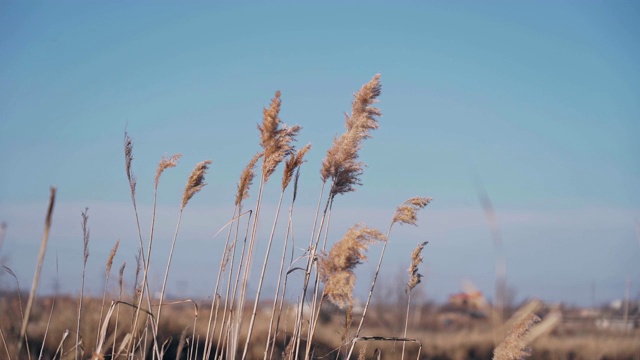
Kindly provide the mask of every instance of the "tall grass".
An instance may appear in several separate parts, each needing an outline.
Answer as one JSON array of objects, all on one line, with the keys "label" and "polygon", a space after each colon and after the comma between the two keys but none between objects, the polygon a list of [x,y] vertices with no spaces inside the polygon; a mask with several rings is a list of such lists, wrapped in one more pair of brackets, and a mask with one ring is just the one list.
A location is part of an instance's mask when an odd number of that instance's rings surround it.
[{"label": "tall grass", "polygon": [[[159,296],[155,297],[150,290],[149,274],[152,268],[151,257],[155,234],[156,206],[160,177],[165,170],[177,166],[180,154],[162,158],[157,168],[153,186],[154,198],[148,243],[144,245],[136,197],[137,180],[133,172],[133,139],[125,132],[124,140],[125,172],[129,186],[137,229],[138,251],[135,279],[130,299],[123,295],[125,263],[120,266],[117,296],[106,291],[119,241],[114,247],[107,260],[104,291],[99,309],[83,309],[85,272],[87,263],[89,235],[87,211],[82,213],[84,261],[82,271],[82,284],[76,321],[74,358],[83,358],[81,332],[85,311],[100,313],[95,333],[96,343],[91,351],[92,359],[166,359],[173,340],[161,332],[160,321],[172,326],[171,319],[162,319],[168,306],[178,306],[185,301],[193,302],[193,323],[179,331],[175,359],[271,359],[283,357],[289,359],[313,359],[319,349],[315,337],[319,326],[321,313],[331,304],[344,310],[345,318],[340,343],[331,356],[350,359],[357,341],[383,341],[402,342],[402,356],[404,360],[406,342],[414,342],[422,349],[420,342],[407,336],[412,289],[421,281],[418,267],[422,260],[421,252],[426,242],[419,245],[411,255],[410,281],[407,285],[407,304],[404,331],[400,336],[361,336],[392,229],[395,224],[417,225],[417,213],[431,202],[432,198],[414,197],[404,202],[395,210],[386,234],[365,224],[353,225],[339,241],[333,242],[330,236],[332,210],[339,196],[358,190],[365,167],[359,153],[364,143],[379,126],[378,121],[382,114],[376,106],[382,87],[378,73],[355,93],[350,114],[346,114],[345,131],[334,139],[320,166],[320,188],[312,227],[306,249],[296,256],[294,242],[294,204],[297,196],[299,175],[310,144],[299,149],[294,145],[302,127],[286,125],[280,118],[281,92],[277,92],[263,112],[263,121],[258,126],[261,151],[253,156],[241,174],[231,219],[225,226],[226,241],[214,278],[209,314],[202,339],[197,331],[198,305],[191,300],[169,302],[165,300],[173,256],[179,244],[177,240],[186,204],[205,187],[204,177],[212,161],[208,160],[196,164],[184,189]],[[21,348],[26,341],[28,325],[50,229],[55,192],[53,187],[38,264],[21,328],[16,337],[0,324],[0,333],[8,359],[22,359]],[[356,281],[355,267],[367,259],[368,247],[381,245],[382,249],[362,314],[353,313],[353,293]],[[283,167],[276,210],[272,213],[263,213],[263,194],[281,163]],[[271,257],[286,193],[291,193],[291,202],[287,213],[286,228],[279,260]],[[262,324],[258,318],[260,303],[266,296],[272,297],[269,319]],[[243,205],[250,197],[250,187],[256,175],[259,181],[253,206],[246,212]],[[261,238],[260,218],[271,215],[269,237]],[[263,285],[268,275],[276,282],[275,292],[267,295]],[[302,275],[302,284],[298,289],[290,287],[289,277],[296,273]],[[55,359],[65,358],[69,353],[64,351],[65,334],[61,339]],[[258,278],[252,279],[252,265],[262,255]],[[248,292],[250,281],[258,281],[251,305]],[[277,260],[279,271],[274,274],[267,274],[269,263]],[[530,326],[517,323],[515,338]],[[258,254],[257,242],[266,242],[264,254]],[[286,296],[295,299],[295,304],[285,304]],[[105,306],[108,296],[112,301],[105,314]],[[130,321],[129,327],[121,324],[122,317]],[[355,331],[351,330],[353,321],[359,323]],[[262,327],[261,336],[256,335],[257,326]],[[365,357],[366,349],[360,351],[359,359]],[[505,352],[517,351],[507,346]]]}]

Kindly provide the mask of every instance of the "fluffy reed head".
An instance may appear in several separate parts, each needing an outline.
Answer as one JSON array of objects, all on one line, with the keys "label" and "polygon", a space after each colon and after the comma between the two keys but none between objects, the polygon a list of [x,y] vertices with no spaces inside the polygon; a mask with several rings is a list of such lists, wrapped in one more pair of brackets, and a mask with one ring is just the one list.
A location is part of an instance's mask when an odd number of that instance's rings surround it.
[{"label": "fluffy reed head", "polygon": [[160,177],[164,171],[165,170],[169,168],[175,167],[177,164],[179,159],[181,158],[182,154],[178,153],[173,155],[169,157],[163,156],[158,165],[156,173],[154,186],[157,189]]},{"label": "fluffy reed head", "polygon": [[123,284],[124,271],[126,266],[126,260],[121,266],[119,270],[119,287],[121,291]]},{"label": "fluffy reed head", "polygon": [[360,177],[363,172],[364,164],[358,160],[358,152],[361,147],[362,140],[370,137],[369,132],[378,128],[376,117],[381,115],[380,109],[371,106],[376,103],[381,91],[380,75],[378,73],[354,95],[355,99],[352,104],[352,114],[346,117],[346,131],[340,137],[335,137],[332,146],[328,151],[321,168],[321,176],[323,183],[332,178],[331,197],[349,192],[354,191],[356,186],[361,184]]},{"label": "fluffy reed head", "polygon": [[115,245],[112,249],[108,258],[106,265],[106,272],[107,276],[109,276],[113,263],[114,258],[117,252],[119,246],[120,240],[118,240]]},{"label": "fluffy reed head", "polygon": [[411,255],[411,263],[410,267],[408,271],[410,275],[410,278],[407,284],[407,292],[411,292],[415,287],[415,286],[421,282],[422,275],[418,273],[418,267],[421,262],[422,264],[423,258],[421,252],[428,242],[424,242],[419,244],[413,251]]},{"label": "fluffy reed head", "polygon": [[191,198],[205,186],[204,177],[209,165],[213,162],[210,160],[206,160],[197,164],[189,177],[184,191],[181,205],[181,209],[183,209]]},{"label": "fluffy reed head", "polygon": [[86,209],[81,213],[82,220],[83,242],[83,247],[84,265],[85,263],[85,266],[89,256],[89,251],[88,247],[90,236],[90,230],[88,227],[88,208],[84,208]]},{"label": "fluffy reed head", "polygon": [[133,159],[133,140],[125,130],[124,137],[124,143],[125,163],[126,173],[130,186],[132,198],[135,197],[136,179],[133,173],[131,168]]},{"label": "fluffy reed head", "polygon": [[377,129],[378,127],[378,123],[375,117],[382,115],[381,111],[372,105],[378,102],[377,98],[381,95],[381,91],[380,74],[376,74],[373,78],[358,91],[354,96],[355,98],[352,104],[352,113],[351,117],[347,117],[346,126],[348,130],[352,128],[361,128],[363,136],[369,137],[367,131]]},{"label": "fluffy reed head", "polygon": [[406,201],[401,205],[397,208],[394,216],[392,220],[392,224],[398,223],[403,224],[408,224],[416,226],[417,218],[417,212],[421,209],[427,206],[432,200],[432,198],[420,197],[415,197]]},{"label": "fluffy reed head", "polygon": [[297,125],[290,127],[282,123],[278,116],[281,106],[280,91],[277,91],[269,107],[263,110],[263,123],[258,125],[258,129],[260,133],[261,141],[260,145],[264,150],[263,169],[263,181],[266,182],[276,169],[277,165],[281,162],[295,150],[291,144],[294,140],[301,128]]},{"label": "fluffy reed head", "polygon": [[290,182],[293,176],[295,170],[301,166],[304,161],[303,159],[306,154],[311,148],[311,144],[308,144],[301,149],[296,152],[298,153],[292,153],[287,161],[286,160],[282,181],[282,190],[286,189]]},{"label": "fluffy reed head", "polygon": [[254,169],[255,165],[260,158],[264,154],[260,152],[255,154],[242,172],[240,178],[239,182],[237,186],[237,193],[235,203],[236,206],[240,205],[243,200],[249,197],[249,189],[252,183],[255,176]]},{"label": "fluffy reed head", "polygon": [[522,360],[528,358],[531,353],[531,349],[527,346],[526,337],[527,334],[534,324],[540,321],[540,318],[533,313],[529,313],[516,322],[505,338],[494,351],[494,360]]},{"label": "fluffy reed head", "polygon": [[352,305],[353,301],[352,295],[355,283],[355,277],[354,270],[355,266],[366,260],[366,251],[371,243],[382,242],[387,240],[385,235],[375,229],[365,227],[360,225],[356,225],[349,229],[342,239],[334,245],[328,254],[322,256],[319,261],[319,273],[321,281],[325,284],[323,295],[327,297],[331,302],[342,308]]}]

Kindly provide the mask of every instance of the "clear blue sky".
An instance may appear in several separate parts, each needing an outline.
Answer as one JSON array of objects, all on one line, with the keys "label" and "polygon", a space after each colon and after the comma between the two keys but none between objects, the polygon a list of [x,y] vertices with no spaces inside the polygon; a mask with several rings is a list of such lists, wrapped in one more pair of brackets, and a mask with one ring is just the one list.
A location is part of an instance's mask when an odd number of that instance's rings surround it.
[{"label": "clear blue sky", "polygon": [[[548,300],[590,304],[623,296],[625,279],[630,278],[634,297],[640,294],[640,242],[636,229],[640,216],[640,25],[640,6],[633,1],[583,2],[470,2],[330,3],[175,4],[159,2],[2,2],[0,11],[0,219],[9,225],[1,255],[19,276],[24,288],[31,282],[50,184],[59,190],[42,291],[50,290],[57,256],[63,290],[78,291],[82,253],[80,213],[85,206],[90,207],[90,290],[100,291],[103,263],[117,238],[124,242],[115,263],[126,261],[131,277],[137,240],[124,169],[122,142],[125,126],[135,141],[134,171],[138,175],[143,234],[148,234],[154,168],[163,153],[184,153],[179,168],[169,170],[161,181],[156,278],[161,277],[184,183],[195,162],[214,160],[205,189],[187,206],[169,286],[202,296],[208,292],[224,240],[211,237],[230,218],[238,174],[259,146],[256,125],[275,90],[282,90],[282,121],[303,126],[298,144],[312,143],[313,148],[302,171],[298,236],[306,240],[310,215],[319,190],[319,165],[334,135],[343,131],[343,112],[350,110],[351,94],[378,72],[383,76],[380,129],[365,144],[360,158],[368,165],[359,191],[337,199],[331,237],[338,238],[351,225],[360,221],[385,230],[395,207],[410,196],[432,196],[436,200],[421,214],[418,228],[399,228],[385,262],[387,283],[407,268],[409,253],[419,241],[431,241],[425,250],[425,292],[440,301],[468,280],[491,296],[495,261],[490,232],[479,201],[474,179],[480,178],[491,198],[501,224],[509,270],[509,282],[520,298],[535,296]],[[373,271],[371,264],[363,264],[360,277],[365,284]],[[278,186],[272,185],[266,204],[275,205]],[[270,220],[263,219],[261,226],[267,233]]]}]

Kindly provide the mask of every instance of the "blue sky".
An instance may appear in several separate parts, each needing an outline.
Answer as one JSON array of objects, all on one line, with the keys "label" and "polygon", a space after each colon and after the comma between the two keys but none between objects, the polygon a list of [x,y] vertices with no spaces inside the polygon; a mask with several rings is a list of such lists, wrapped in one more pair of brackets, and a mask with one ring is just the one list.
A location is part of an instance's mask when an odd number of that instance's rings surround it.
[{"label": "blue sky", "polygon": [[[78,291],[82,251],[80,212],[89,206],[91,227],[90,290],[100,291],[104,260],[117,238],[123,243],[115,263],[127,261],[131,277],[137,236],[123,164],[122,140],[125,127],[134,139],[134,170],[139,179],[138,194],[145,237],[148,232],[155,166],[163,154],[184,153],[179,166],[166,172],[161,183],[156,276],[161,277],[184,183],[195,162],[213,159],[207,186],[187,207],[169,285],[200,295],[207,294],[224,240],[211,237],[230,218],[238,175],[259,145],[256,126],[275,91],[282,90],[282,121],[303,126],[298,144],[313,143],[302,172],[297,231],[305,239],[320,185],[318,169],[334,135],[343,131],[343,113],[350,110],[351,94],[378,72],[382,74],[381,127],[365,144],[360,157],[368,165],[359,190],[336,200],[331,236],[336,239],[358,221],[385,229],[396,206],[411,196],[432,196],[436,200],[421,214],[418,228],[399,228],[391,235],[392,247],[385,260],[388,283],[407,268],[409,254],[418,242],[426,240],[424,292],[438,301],[459,290],[465,279],[492,295],[495,253],[475,183],[480,178],[493,203],[502,229],[509,271],[508,280],[520,298],[536,296],[548,300],[587,304],[622,297],[626,279],[631,279],[633,295],[640,295],[640,239],[635,230],[640,219],[640,79],[639,6],[633,2],[486,2],[323,3],[177,4],[166,3],[62,2],[3,3],[0,7],[0,218],[9,225],[1,253],[26,288],[32,277],[50,184],[59,187],[43,291],[51,287],[57,254],[63,290]],[[364,285],[374,269],[371,264],[361,265],[359,278]],[[267,191],[267,207],[277,202],[277,185]],[[270,220],[262,219],[261,231],[268,232]]]}]

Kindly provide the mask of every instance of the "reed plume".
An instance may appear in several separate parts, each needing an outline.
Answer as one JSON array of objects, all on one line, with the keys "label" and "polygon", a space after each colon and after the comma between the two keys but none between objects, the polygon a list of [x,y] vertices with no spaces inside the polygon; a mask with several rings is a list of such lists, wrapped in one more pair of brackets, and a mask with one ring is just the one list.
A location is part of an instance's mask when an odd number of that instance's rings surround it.
[{"label": "reed plume", "polygon": [[236,206],[240,206],[241,202],[249,197],[249,189],[252,184],[253,180],[255,176],[254,167],[258,160],[262,157],[263,153],[260,152],[255,154],[242,172],[240,178],[239,182],[237,186],[237,193],[235,203]]},{"label": "reed plume", "polygon": [[541,320],[539,317],[533,313],[529,313],[516,322],[503,341],[498,345],[494,351],[494,360],[522,360],[528,358],[531,354],[531,349],[527,346],[526,339],[527,334],[534,324]]},{"label": "reed plume", "polygon": [[[422,263],[423,258],[421,253],[427,242],[420,243],[412,252],[411,255],[411,264],[408,270],[410,277],[406,287],[407,299],[407,307],[405,321],[404,333],[403,337],[407,339],[407,331],[409,319],[411,295],[412,290],[421,282],[422,275],[418,273],[418,267],[420,263]],[[402,352],[402,359],[404,359],[406,343],[403,341]],[[424,202],[419,202],[420,205]],[[408,200],[410,201],[418,198]],[[422,206],[426,206],[426,202],[425,204]]]},{"label": "reed plume", "polygon": [[[120,240],[118,240],[115,245],[112,249],[106,263],[105,276],[106,277],[105,282],[101,307],[99,319],[98,324],[99,329],[101,325],[104,306],[106,299],[106,294],[111,270],[113,263],[114,258],[117,252],[119,246]],[[96,348],[98,345],[99,333],[96,340]]]},{"label": "reed plume", "polygon": [[282,190],[286,189],[293,177],[294,171],[301,166],[304,161],[303,159],[306,154],[311,148],[311,144],[308,144],[305,146],[296,153],[291,153],[289,158],[286,162],[282,180]]},{"label": "reed plume", "polygon": [[361,185],[360,178],[363,172],[364,164],[358,160],[358,152],[361,147],[362,140],[370,137],[369,132],[378,128],[377,117],[381,116],[380,110],[373,106],[381,92],[380,74],[376,74],[373,78],[358,91],[352,104],[352,114],[346,117],[346,130],[340,137],[335,137],[332,145],[323,161],[321,171],[321,178],[323,183],[332,178],[331,198],[338,194],[342,194],[353,191],[357,185]]},{"label": "reed plume", "polygon": [[82,277],[81,289],[78,308],[78,313],[76,335],[76,341],[75,356],[76,360],[77,360],[80,355],[81,358],[84,354],[79,354],[79,350],[81,350],[79,345],[80,335],[80,329],[83,305],[83,300],[85,280],[85,276],[86,266],[89,255],[89,251],[88,247],[90,236],[90,231],[87,225],[88,223],[88,208],[84,208],[86,209],[81,213],[82,220],[83,244],[83,265],[81,279]]},{"label": "reed plume", "polygon": [[280,111],[281,106],[280,91],[276,91],[275,96],[272,100],[269,108],[263,108],[263,123],[258,125],[261,140],[260,145],[264,150],[263,170],[263,181],[266,182],[276,169],[277,165],[294,152],[294,148],[291,144],[300,130],[301,126],[295,125],[290,127],[282,123],[278,116]]},{"label": "reed plume", "polygon": [[[166,286],[171,265],[172,259],[184,209],[190,199],[206,185],[204,177],[209,165],[213,162],[210,160],[206,160],[196,164],[188,179],[183,195],[176,227],[173,238],[168,260],[162,285],[159,300],[155,326],[153,330],[153,335],[156,336],[160,322],[163,302],[166,290]],[[159,356],[160,354],[159,347],[155,346],[154,350]]]},{"label": "reed plume", "polygon": [[133,140],[125,130],[124,137],[124,143],[125,163],[126,173],[130,186],[130,191],[133,200],[135,198],[136,178],[131,169],[133,158],[134,160],[133,153]]},{"label": "reed plume", "polygon": [[392,220],[392,224],[398,223],[401,224],[407,224],[417,226],[417,212],[421,209],[427,206],[433,199],[425,197],[415,197],[408,200],[397,208],[394,216]]},{"label": "reed plume", "polygon": [[356,266],[366,260],[366,251],[370,244],[377,242],[384,242],[387,240],[386,236],[377,230],[372,228],[368,228],[360,225],[356,225],[349,229],[343,238],[333,246],[329,253],[321,257],[319,261],[319,275],[321,280],[325,285],[323,295],[336,305],[342,308],[353,304],[353,299],[352,295],[355,282],[355,277],[354,270]]},{"label": "reed plume", "polygon": [[415,288],[415,286],[421,282],[422,275],[418,273],[418,268],[419,264],[423,262],[423,257],[421,253],[423,249],[428,242],[424,242],[419,244],[413,251],[411,255],[411,263],[410,267],[408,271],[410,275],[410,278],[407,284],[407,291],[410,292]]},{"label": "reed plume", "polygon": [[197,164],[194,168],[188,179],[185,189],[183,193],[183,197],[181,205],[181,210],[185,207],[189,200],[205,186],[204,177],[209,165],[213,162],[210,160],[206,160]]},{"label": "reed plume", "polygon": [[161,175],[166,169],[171,168],[177,166],[179,160],[182,156],[182,154],[178,153],[169,157],[163,156],[158,165],[155,178],[154,183],[155,188],[157,189]]}]

